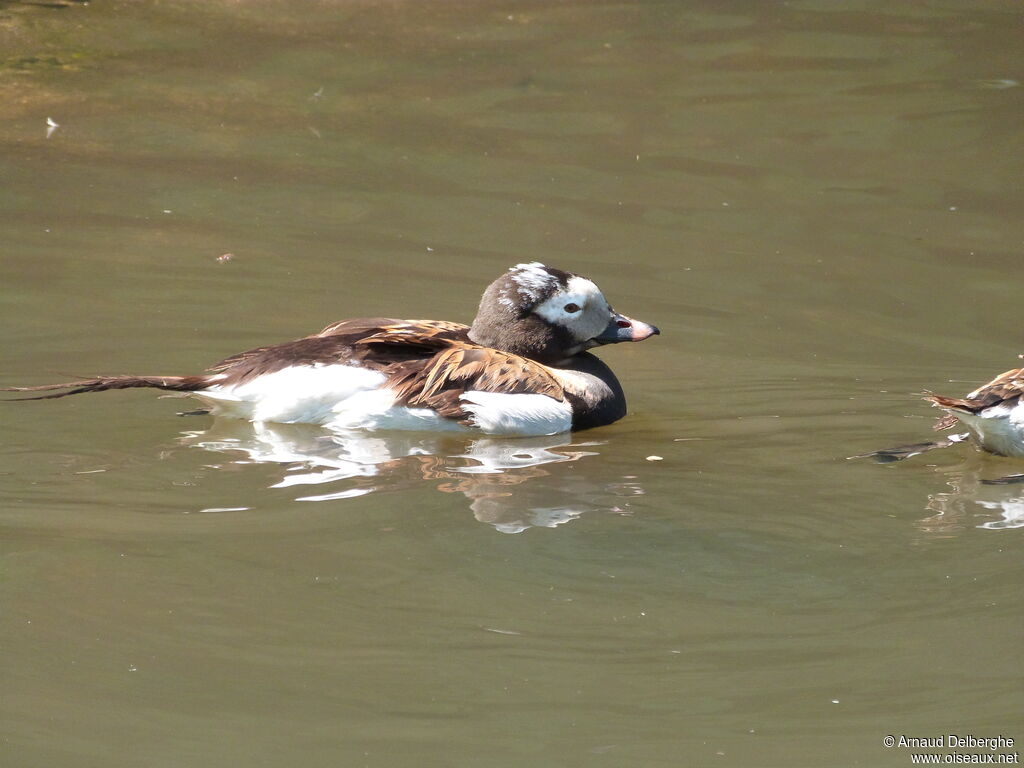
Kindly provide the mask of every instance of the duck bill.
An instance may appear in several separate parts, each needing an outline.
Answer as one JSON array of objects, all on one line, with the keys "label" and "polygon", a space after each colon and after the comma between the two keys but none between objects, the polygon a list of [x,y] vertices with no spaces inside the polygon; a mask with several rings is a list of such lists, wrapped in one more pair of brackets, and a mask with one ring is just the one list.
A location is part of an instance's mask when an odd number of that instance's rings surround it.
[{"label": "duck bill", "polygon": [[660,333],[659,329],[655,326],[633,319],[621,314],[614,313],[607,327],[597,336],[592,340],[597,344],[603,345],[612,343],[641,341]]}]

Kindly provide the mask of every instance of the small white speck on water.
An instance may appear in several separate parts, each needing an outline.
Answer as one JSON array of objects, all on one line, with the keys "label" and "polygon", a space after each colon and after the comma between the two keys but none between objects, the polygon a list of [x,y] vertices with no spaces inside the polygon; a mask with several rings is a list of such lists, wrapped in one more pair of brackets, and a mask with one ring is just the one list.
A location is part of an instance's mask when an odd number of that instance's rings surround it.
[{"label": "small white speck on water", "polygon": [[166,214],[172,214],[173,212],[172,210],[168,209],[163,209],[163,213]]},{"label": "small white speck on water", "polygon": [[57,122],[52,119],[52,117],[46,117],[46,123],[47,127],[46,138],[49,139],[52,135],[60,126]]},{"label": "small white speck on water", "polygon": [[834,699],[830,701],[832,702],[830,703],[836,704],[840,703],[838,699]]},{"label": "small white speck on water", "polygon": [[518,631],[489,627],[483,627],[484,630],[490,632],[503,635],[519,636],[523,634]]},{"label": "small white speck on water", "polygon": [[656,455],[651,455],[646,457],[647,462],[648,461],[662,461],[663,457]]},{"label": "small white speck on water", "polygon": [[1002,89],[1016,87],[1020,85],[1020,81],[1010,78],[999,78],[995,79],[983,79],[975,81],[976,85],[981,88]]},{"label": "small white speck on water", "polygon": [[128,671],[130,672],[134,672],[138,671],[138,668],[133,664],[128,667]]},{"label": "small white speck on water", "polygon": [[948,209],[949,211],[954,212],[958,210],[957,206],[950,206]]}]

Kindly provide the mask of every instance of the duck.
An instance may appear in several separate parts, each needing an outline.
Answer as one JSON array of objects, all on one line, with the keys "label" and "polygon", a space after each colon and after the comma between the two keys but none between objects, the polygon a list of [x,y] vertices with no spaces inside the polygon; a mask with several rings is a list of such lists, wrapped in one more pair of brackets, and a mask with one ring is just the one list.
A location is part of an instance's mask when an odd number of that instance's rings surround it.
[{"label": "duck", "polygon": [[971,439],[984,450],[994,454],[1009,457],[1024,457],[1024,367],[1004,372],[985,384],[962,397],[949,397],[927,393],[924,399],[947,412],[936,424],[936,429],[946,429],[962,424]]},{"label": "duck", "polygon": [[[923,399],[946,412],[933,425],[936,432],[963,426],[968,431],[946,435],[940,439],[869,452],[848,457],[852,459],[872,458],[881,463],[897,462],[926,452],[964,442],[972,442],[988,453],[1008,457],[1024,457],[1024,367],[1007,371],[962,397],[948,397],[925,391]],[[997,484],[1008,478],[981,482],[988,484]]]},{"label": "duck", "polygon": [[336,430],[375,430],[380,429],[468,431],[490,435],[525,436],[551,435],[612,424],[627,414],[623,389],[611,369],[589,350],[609,344],[642,341],[660,333],[657,327],[616,312],[593,280],[535,261],[514,265],[486,288],[471,326],[449,321],[364,318],[336,321],[313,335],[234,354],[196,375],[156,376],[101,376],[58,384],[2,388],[9,392],[38,393],[18,400],[44,400],[85,393],[134,388],[151,388],[195,396],[205,407],[193,412],[268,423],[310,423]]}]

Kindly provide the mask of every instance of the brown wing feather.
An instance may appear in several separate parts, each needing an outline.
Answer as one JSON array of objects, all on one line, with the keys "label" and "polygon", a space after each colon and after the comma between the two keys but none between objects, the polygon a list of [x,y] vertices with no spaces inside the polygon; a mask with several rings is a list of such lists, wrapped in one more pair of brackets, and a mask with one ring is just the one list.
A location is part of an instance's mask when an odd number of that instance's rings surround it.
[{"label": "brown wing feather", "polygon": [[1012,399],[1024,394],[1024,367],[1008,371],[998,376],[990,382],[967,395],[964,399],[987,404],[982,407],[1002,401]]},{"label": "brown wing feather", "polygon": [[461,395],[469,390],[510,394],[543,394],[558,400],[565,400],[564,389],[546,367],[534,361],[492,349],[464,343],[448,342],[445,349],[438,351],[431,359],[410,365],[397,364],[386,386],[396,392],[396,404],[431,408],[444,417],[465,420],[469,415],[463,408]]},{"label": "brown wing feather", "polygon": [[218,384],[236,384],[295,365],[327,364],[352,362],[375,370],[382,370],[398,362],[432,355],[452,341],[466,337],[467,326],[443,321],[408,321],[384,318],[341,320],[316,334],[291,341],[252,349],[231,356],[206,369],[211,374],[225,374]]},{"label": "brown wing feather", "polygon": [[223,374],[224,378],[216,382],[220,384],[236,384],[295,365],[327,364],[344,362],[352,358],[352,339],[342,336],[308,337],[270,346],[261,347],[235,354],[209,367],[206,371],[211,374]]},{"label": "brown wing feather", "polygon": [[426,320],[402,320],[390,318],[375,318],[369,319],[340,321],[330,324],[314,336],[348,335],[357,334],[365,335],[385,331],[408,332],[424,336],[441,336],[447,338],[463,338],[470,327],[463,324],[448,321]]},{"label": "brown wing feather", "polygon": [[928,395],[925,399],[940,407],[955,410],[974,413],[998,404],[1020,398],[1024,393],[1024,368],[1007,371],[991,381],[962,398],[954,398],[935,395]]}]

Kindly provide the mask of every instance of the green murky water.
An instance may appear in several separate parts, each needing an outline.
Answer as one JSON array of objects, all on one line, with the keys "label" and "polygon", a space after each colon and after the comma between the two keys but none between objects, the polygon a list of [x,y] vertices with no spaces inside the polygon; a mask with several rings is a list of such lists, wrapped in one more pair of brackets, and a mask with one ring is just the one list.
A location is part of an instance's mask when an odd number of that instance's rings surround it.
[{"label": "green murky water", "polygon": [[1024,489],[980,483],[1022,468],[960,446],[886,467],[845,457],[929,436],[932,413],[914,392],[962,393],[1015,364],[1020,340],[1023,66],[1020,7],[1010,3],[642,2],[93,2],[87,5],[0,3],[0,317],[3,384],[39,383],[90,373],[188,373],[237,350],[303,335],[344,316],[381,315],[470,320],[483,286],[510,264],[535,259],[594,277],[618,309],[661,326],[661,338],[602,352],[624,381],[632,412],[624,422],[567,439],[507,441],[416,435],[329,436],[299,427],[262,428],[175,416],[185,402],[129,392],[3,407],[0,482],[3,653],[0,740],[4,766],[906,766],[912,749],[883,747],[886,734],[930,737],[953,732],[1024,739],[1020,590]]}]

